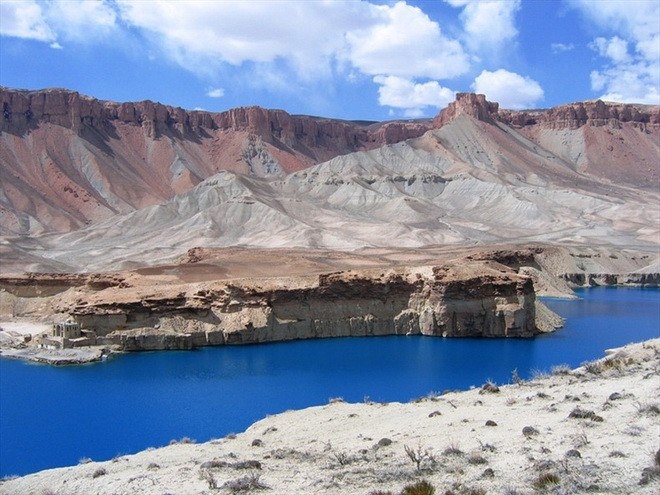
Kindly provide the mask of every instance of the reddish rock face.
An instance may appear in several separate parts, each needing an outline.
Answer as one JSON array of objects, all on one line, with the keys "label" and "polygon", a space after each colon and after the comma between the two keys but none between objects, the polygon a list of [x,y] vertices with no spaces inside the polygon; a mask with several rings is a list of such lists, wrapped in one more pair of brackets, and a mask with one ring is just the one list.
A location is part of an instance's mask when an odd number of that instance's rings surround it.
[{"label": "reddish rock face", "polygon": [[437,115],[433,122],[434,128],[439,128],[459,115],[464,114],[485,122],[492,122],[497,116],[499,104],[487,101],[484,94],[464,93],[457,93],[455,101],[451,103]]},{"label": "reddish rock face", "polygon": [[238,108],[219,113],[186,110],[148,101],[120,103],[98,100],[67,90],[22,91],[0,88],[0,194],[7,198],[7,204],[0,205],[0,234],[19,234],[73,230],[90,222],[162,202],[193,187],[203,180],[223,170],[267,177],[300,170],[343,154],[376,148],[382,145],[420,136],[430,128],[430,122],[359,123],[307,116],[293,116],[281,110],[269,110],[257,107]]},{"label": "reddish rock face", "polygon": [[600,100],[595,101],[579,102],[560,106],[545,110],[527,110],[523,111],[501,110],[497,113],[497,120],[517,128],[528,126],[539,125],[555,129],[576,129],[584,125],[597,126],[609,125],[617,126],[622,123],[636,123],[642,126],[646,124],[656,125],[660,123],[660,106],[628,104],[606,103]]}]

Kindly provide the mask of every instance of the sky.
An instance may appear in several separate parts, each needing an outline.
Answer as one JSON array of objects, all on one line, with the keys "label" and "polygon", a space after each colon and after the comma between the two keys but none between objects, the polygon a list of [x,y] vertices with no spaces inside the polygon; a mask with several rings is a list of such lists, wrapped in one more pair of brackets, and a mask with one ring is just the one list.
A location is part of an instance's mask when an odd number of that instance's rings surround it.
[{"label": "sky", "polygon": [[379,120],[433,117],[461,92],[477,92],[509,109],[545,108],[576,101],[599,98],[608,101],[660,104],[660,0],[289,0],[197,1],[135,0],[0,0],[0,85],[18,89],[66,88],[100,99],[122,102],[148,100],[189,109],[216,111],[250,105],[283,109],[290,113],[356,120]]}]

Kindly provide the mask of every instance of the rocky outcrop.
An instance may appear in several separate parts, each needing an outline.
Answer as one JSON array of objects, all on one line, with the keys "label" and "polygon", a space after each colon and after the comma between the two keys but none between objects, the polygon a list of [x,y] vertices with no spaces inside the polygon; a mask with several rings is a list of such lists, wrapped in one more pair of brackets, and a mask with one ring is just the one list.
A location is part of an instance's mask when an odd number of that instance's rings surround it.
[{"label": "rocky outcrop", "polygon": [[314,279],[302,278],[275,285],[266,281],[193,284],[160,291],[110,288],[80,297],[70,304],[61,304],[58,310],[69,314],[85,328],[93,329],[98,336],[98,344],[119,345],[126,350],[185,349],[208,345],[239,344],[327,337],[381,335],[424,335],[450,337],[531,337],[540,332],[536,321],[535,296],[532,281],[501,264],[489,261],[472,261],[461,265],[425,267],[409,271],[391,271],[387,273],[340,272],[321,275]]},{"label": "rocky outcrop", "polygon": [[623,123],[630,123],[641,129],[645,129],[649,126],[660,126],[660,106],[656,106],[632,104],[606,103],[600,100],[579,102],[543,110],[527,110],[523,111],[501,110],[497,111],[497,120],[515,128],[528,126],[539,125],[555,129],[576,129],[582,126],[606,126],[619,127]]},{"label": "rocky outcrop", "polygon": [[2,107],[0,118],[0,130],[20,135],[45,123],[61,126],[80,132],[87,126],[101,132],[107,132],[114,126],[123,124],[140,125],[149,138],[157,138],[164,134],[171,134],[183,136],[204,136],[207,131],[245,131],[258,136],[268,143],[278,142],[290,147],[326,148],[329,153],[344,153],[419,136],[429,129],[429,125],[423,122],[360,123],[307,116],[293,116],[282,110],[270,110],[255,106],[237,108],[222,112],[190,111],[150,101],[119,103],[94,99],[75,92],[61,89],[49,89],[37,91],[25,91],[0,88],[0,103]]},{"label": "rocky outcrop", "polygon": [[548,109],[528,110],[512,110],[499,108],[498,103],[487,101],[485,95],[470,93],[457,93],[455,101],[451,103],[437,115],[433,122],[434,128],[439,128],[462,114],[468,115],[478,120],[492,123],[497,121],[518,129],[527,126],[541,125],[547,128],[558,129],[576,129],[582,126],[606,126],[619,127],[625,122],[644,130],[648,127],[660,127],[660,106],[633,104],[607,103],[600,100],[579,102],[559,106]]},{"label": "rocky outcrop", "polygon": [[467,93],[457,93],[455,101],[451,103],[437,115],[433,122],[433,126],[438,129],[460,115],[467,115],[481,121],[488,122],[493,122],[497,115],[499,106],[497,103],[487,101],[485,95],[481,94]]}]

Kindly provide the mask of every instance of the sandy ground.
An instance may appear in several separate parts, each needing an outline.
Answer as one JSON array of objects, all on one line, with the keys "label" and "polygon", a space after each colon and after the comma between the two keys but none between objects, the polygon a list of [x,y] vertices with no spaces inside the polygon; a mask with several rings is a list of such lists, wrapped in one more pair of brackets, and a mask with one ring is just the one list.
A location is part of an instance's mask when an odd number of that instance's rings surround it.
[{"label": "sandy ground", "polygon": [[278,494],[368,495],[378,490],[400,493],[403,488],[424,478],[436,487],[436,494],[570,494],[591,493],[656,495],[660,487],[660,466],[655,464],[660,441],[659,367],[660,361],[660,339],[609,351],[606,358],[571,371],[563,366],[533,380],[499,387],[486,385],[469,391],[434,394],[410,403],[345,403],[337,398],[327,405],[283,413],[257,422],[242,433],[199,445],[185,439],[169,446],[101,462],[85,462],[77,466],[46,471],[0,483],[0,494],[26,495],[61,494],[204,494],[240,492]]}]

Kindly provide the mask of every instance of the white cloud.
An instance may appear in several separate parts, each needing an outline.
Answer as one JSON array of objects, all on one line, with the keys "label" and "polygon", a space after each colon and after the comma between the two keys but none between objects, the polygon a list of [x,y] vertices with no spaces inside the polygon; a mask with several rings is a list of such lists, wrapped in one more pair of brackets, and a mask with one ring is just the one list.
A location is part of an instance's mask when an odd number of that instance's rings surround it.
[{"label": "white cloud", "polygon": [[184,8],[179,4],[161,0],[146,1],[136,0],[119,0],[118,4],[123,20],[132,26],[149,33],[164,47],[165,54],[191,71],[216,69],[223,64],[238,66],[247,63],[271,63],[282,61],[302,79],[312,79],[330,74],[332,61],[343,48],[345,32],[358,26],[369,10],[367,4],[344,0],[337,2],[286,2],[274,0],[266,2],[225,1],[221,2],[187,1]]},{"label": "white cloud", "polygon": [[571,4],[580,10],[584,16],[605,32],[609,37],[598,36],[590,46],[605,59],[601,66],[591,72],[591,83],[593,91],[604,91],[600,98],[612,101],[660,104],[660,22],[660,3],[656,0],[638,0],[633,3],[619,0],[610,0],[606,2],[590,0],[571,0]]},{"label": "white cloud", "polygon": [[214,98],[220,98],[224,96],[225,92],[223,88],[212,88],[207,91],[206,95],[209,97]]},{"label": "white cloud", "polygon": [[602,37],[596,38],[590,45],[590,47],[598,52],[601,56],[610,58],[615,63],[620,63],[629,61],[630,57],[628,53],[628,43],[616,35],[608,40]]},{"label": "white cloud", "polygon": [[498,102],[502,108],[516,109],[520,109],[533,107],[536,103],[543,99],[544,93],[539,83],[529,78],[503,69],[500,69],[493,72],[485,70],[476,78],[472,87],[477,93],[485,94],[488,100]]},{"label": "white cloud", "polygon": [[453,7],[463,7],[460,17],[462,21],[466,35],[466,43],[475,51],[484,51],[488,52],[497,51],[505,43],[510,41],[516,37],[518,32],[515,26],[515,14],[520,8],[521,4],[520,0],[444,0]]},{"label": "white cloud", "polygon": [[0,35],[18,37],[49,43],[50,47],[56,49],[63,49],[58,40],[65,39],[81,42],[86,42],[108,35],[116,26],[116,14],[110,4],[105,1],[81,0],[58,0],[38,3],[32,0],[2,0],[0,4]]},{"label": "white cloud", "polygon": [[408,5],[404,2],[398,2],[391,7],[386,5],[370,6],[371,15],[377,21],[364,28],[347,31],[346,36],[349,45],[348,58],[352,64],[364,73],[371,75],[385,75],[413,78],[427,77],[432,78],[450,78],[464,74],[469,68],[469,60],[460,43],[444,36],[441,31],[440,26],[418,8]]},{"label": "white cloud", "polygon": [[34,1],[28,0],[3,0],[0,4],[0,34],[4,36],[8,36],[35,40],[45,42],[54,42],[56,39],[56,35],[47,23],[40,5]]},{"label": "white cloud", "polygon": [[552,52],[556,54],[571,51],[575,49],[575,45],[572,43],[567,44],[561,43],[553,43],[552,42],[551,47]]},{"label": "white cloud", "polygon": [[87,42],[91,40],[101,38],[110,34],[116,26],[117,16],[110,4],[105,1],[83,0],[59,0],[45,4],[45,14],[49,24],[60,36],[66,39],[78,42]]},{"label": "white cloud", "polygon": [[418,117],[424,114],[424,108],[431,107],[438,109],[442,108],[455,99],[455,92],[447,88],[443,87],[436,81],[430,81],[422,83],[417,83],[407,79],[395,76],[376,76],[373,81],[380,85],[379,92],[379,103],[384,106],[389,106],[398,109],[403,110],[405,115],[409,117]]}]

